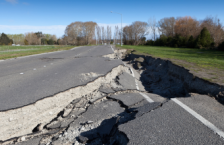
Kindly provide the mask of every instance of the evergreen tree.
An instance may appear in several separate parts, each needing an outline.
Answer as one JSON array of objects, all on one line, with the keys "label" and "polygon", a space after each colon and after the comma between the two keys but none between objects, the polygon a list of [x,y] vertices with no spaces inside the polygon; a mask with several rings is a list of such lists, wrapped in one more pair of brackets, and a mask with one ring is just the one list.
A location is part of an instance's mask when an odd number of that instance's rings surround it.
[{"label": "evergreen tree", "polygon": [[198,36],[197,43],[198,48],[199,47],[203,47],[207,48],[210,47],[213,42],[212,38],[207,28],[205,26],[201,31],[200,35]]},{"label": "evergreen tree", "polygon": [[0,38],[0,45],[6,45],[14,43],[13,42],[13,40],[8,38],[9,37],[5,34],[3,32]]}]

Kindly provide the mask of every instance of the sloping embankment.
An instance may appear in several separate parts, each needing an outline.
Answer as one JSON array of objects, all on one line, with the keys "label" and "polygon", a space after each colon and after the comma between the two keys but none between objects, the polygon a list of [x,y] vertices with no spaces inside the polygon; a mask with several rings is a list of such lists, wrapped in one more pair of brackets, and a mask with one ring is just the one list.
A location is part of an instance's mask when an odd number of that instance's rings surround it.
[{"label": "sloping embankment", "polygon": [[146,90],[153,93],[158,94],[165,97],[179,97],[188,96],[188,93],[192,93],[205,94],[210,96],[213,97],[219,101],[219,102],[224,103],[224,86],[218,84],[212,83],[208,81],[198,77],[193,74],[188,70],[183,67],[177,65],[168,60],[164,60],[159,58],[154,58],[150,56],[139,55],[133,54],[128,54],[123,60],[128,61],[133,64],[134,68],[139,70],[141,74],[141,78],[140,79],[142,82]]}]

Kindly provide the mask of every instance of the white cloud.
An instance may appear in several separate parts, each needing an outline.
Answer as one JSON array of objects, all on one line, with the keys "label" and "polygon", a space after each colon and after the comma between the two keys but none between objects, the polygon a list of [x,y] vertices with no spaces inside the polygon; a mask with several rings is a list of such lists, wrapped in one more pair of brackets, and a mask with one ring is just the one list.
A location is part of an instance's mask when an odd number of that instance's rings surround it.
[{"label": "white cloud", "polygon": [[6,0],[4,1],[8,2],[12,4],[14,4],[18,3],[18,0]]},{"label": "white cloud", "polygon": [[24,33],[22,34],[29,32],[35,32],[40,31],[47,34],[54,34],[58,36],[56,37],[62,37],[60,36],[64,35],[64,31],[66,27],[66,25],[60,25],[44,26],[38,26],[22,25],[12,25],[14,26],[6,25],[0,25],[0,33],[2,32],[8,34],[15,34]]}]

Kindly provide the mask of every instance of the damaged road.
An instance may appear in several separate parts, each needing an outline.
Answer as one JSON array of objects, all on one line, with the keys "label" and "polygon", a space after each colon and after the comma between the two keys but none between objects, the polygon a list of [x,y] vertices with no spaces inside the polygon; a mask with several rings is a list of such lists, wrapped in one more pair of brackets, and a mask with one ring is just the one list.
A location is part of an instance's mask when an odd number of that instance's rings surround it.
[{"label": "damaged road", "polygon": [[[107,46],[94,46],[82,47],[66,51],[23,58],[1,62],[0,67],[3,67],[0,77],[1,82],[0,87],[0,96],[1,100],[0,105],[0,145],[7,145],[11,144],[24,145],[80,145],[84,144],[93,145],[99,145],[104,144],[111,145],[142,144],[217,144],[224,144],[222,133],[224,127],[223,123],[224,119],[223,115],[224,111],[223,106],[207,95],[204,97],[196,92],[193,93],[182,84],[183,79],[177,80],[171,77],[166,73],[170,70],[158,61],[157,66],[148,63],[142,58],[136,60],[125,56],[125,50],[116,50],[113,52],[112,46]],[[218,128],[222,132],[217,132],[208,126],[170,98],[177,98],[199,113]],[[201,103],[199,108],[194,102],[194,99]],[[205,103],[209,108],[203,108]]]}]

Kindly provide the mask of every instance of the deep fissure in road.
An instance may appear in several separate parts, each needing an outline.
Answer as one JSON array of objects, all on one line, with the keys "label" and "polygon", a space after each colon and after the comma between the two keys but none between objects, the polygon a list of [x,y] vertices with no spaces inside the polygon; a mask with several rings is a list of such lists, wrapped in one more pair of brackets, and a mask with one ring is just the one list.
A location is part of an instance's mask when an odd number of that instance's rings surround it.
[{"label": "deep fissure in road", "polygon": [[[130,54],[125,56],[125,50],[116,50],[114,54],[111,54],[104,56],[113,59],[123,58],[124,61],[128,61],[141,75],[140,80],[147,91],[161,96],[167,99],[161,103],[159,102],[149,103],[145,100],[138,100],[137,103],[129,104],[116,96],[137,93],[141,92],[135,89],[125,88],[119,81],[119,76],[125,73],[131,74],[129,68],[124,66],[119,66],[115,68],[110,72],[104,76],[100,77],[84,86],[80,86],[67,91],[60,95],[63,99],[66,96],[74,96],[67,100],[62,100],[65,102],[59,109],[57,105],[57,113],[43,122],[39,121],[33,122],[33,127],[28,129],[29,134],[25,132],[21,134],[16,134],[12,140],[6,137],[7,141],[1,142],[4,144],[30,142],[38,142],[38,144],[59,145],[59,144],[74,143],[75,145],[82,144],[106,144],[111,145],[115,144],[124,145],[129,142],[128,136],[123,132],[119,130],[119,126],[144,115],[149,112],[163,106],[163,104],[168,102],[170,97],[190,97],[191,92],[213,96],[219,101],[223,102],[223,87],[203,80],[192,75],[185,69],[175,65],[168,61],[160,59],[156,59],[149,56],[142,56]],[[45,108],[48,113],[55,112]],[[72,102],[67,105],[66,102]],[[31,129],[33,133],[29,133]],[[55,98],[54,97],[48,102]]]}]

